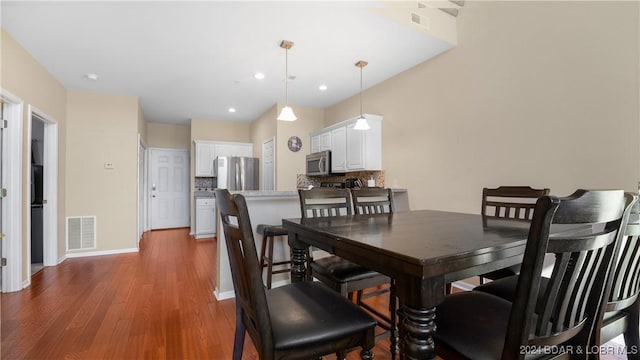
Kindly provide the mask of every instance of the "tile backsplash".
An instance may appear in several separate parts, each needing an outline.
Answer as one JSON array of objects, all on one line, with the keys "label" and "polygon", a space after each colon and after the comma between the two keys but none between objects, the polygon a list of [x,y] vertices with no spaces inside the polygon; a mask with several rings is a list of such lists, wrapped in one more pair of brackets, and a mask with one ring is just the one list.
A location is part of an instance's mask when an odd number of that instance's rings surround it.
[{"label": "tile backsplash", "polygon": [[342,175],[324,176],[321,177],[317,176],[308,176],[304,174],[297,174],[297,188],[308,188],[310,184],[314,187],[320,187],[322,182],[337,182],[344,183],[346,179],[359,178],[366,188],[367,182],[373,175],[375,181],[376,187],[385,187],[385,181],[384,170],[381,171],[372,171],[350,172]]},{"label": "tile backsplash", "polygon": [[217,183],[216,178],[212,177],[195,177],[195,182],[194,180],[196,190],[201,189],[214,189],[217,185]]}]

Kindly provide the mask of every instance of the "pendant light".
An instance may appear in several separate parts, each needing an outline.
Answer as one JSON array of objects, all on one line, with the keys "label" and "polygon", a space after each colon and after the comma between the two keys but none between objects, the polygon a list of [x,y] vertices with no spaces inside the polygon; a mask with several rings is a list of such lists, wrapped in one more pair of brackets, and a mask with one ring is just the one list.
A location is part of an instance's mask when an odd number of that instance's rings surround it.
[{"label": "pendant light", "polygon": [[356,62],[355,66],[360,68],[360,116],[357,121],[354,127],[355,130],[366,130],[370,129],[370,127],[363,113],[362,106],[362,69],[369,64],[365,61],[360,61]]},{"label": "pendant light", "polygon": [[289,81],[288,74],[288,51],[294,44],[292,41],[283,40],[280,45],[281,48],[285,49],[285,105],[282,109],[281,112],[277,118],[277,120],[286,121],[293,121],[298,120],[292,109],[288,104],[288,79]]}]

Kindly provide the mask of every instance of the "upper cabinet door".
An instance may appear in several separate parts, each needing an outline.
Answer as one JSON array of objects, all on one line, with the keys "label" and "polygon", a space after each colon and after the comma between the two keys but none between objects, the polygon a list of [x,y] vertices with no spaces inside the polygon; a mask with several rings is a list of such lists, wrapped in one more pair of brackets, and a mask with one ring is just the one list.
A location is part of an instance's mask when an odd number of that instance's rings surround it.
[{"label": "upper cabinet door", "polygon": [[196,153],[195,166],[195,177],[213,177],[213,161],[216,156],[215,150],[215,146],[213,143],[197,142],[195,144]]},{"label": "upper cabinet door", "polygon": [[311,137],[311,153],[319,152],[320,150],[320,135],[316,135]]},{"label": "upper cabinet door", "polygon": [[332,148],[332,136],[331,132],[327,131],[327,132],[320,134],[320,142],[319,151],[331,150]]},{"label": "upper cabinet door", "polygon": [[364,170],[366,165],[365,160],[365,151],[367,151],[366,144],[365,131],[354,129],[355,124],[351,124],[346,127],[346,140],[347,150],[346,167],[347,171]]},{"label": "upper cabinet door", "polygon": [[346,127],[340,127],[330,131],[331,139],[331,150],[332,172],[341,173],[347,171],[346,164],[347,150],[347,146]]}]

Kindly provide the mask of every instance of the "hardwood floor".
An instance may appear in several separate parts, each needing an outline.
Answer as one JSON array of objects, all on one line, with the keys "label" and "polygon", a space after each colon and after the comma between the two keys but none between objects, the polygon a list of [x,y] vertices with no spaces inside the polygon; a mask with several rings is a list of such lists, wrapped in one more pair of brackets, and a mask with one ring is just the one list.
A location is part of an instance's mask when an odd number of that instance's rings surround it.
[{"label": "hardwood floor", "polygon": [[[33,277],[31,286],[21,292],[0,294],[1,310],[1,359],[231,359],[235,324],[235,305],[233,299],[217,301],[213,294],[215,275],[216,241],[195,241],[188,234],[188,228],[149,232],[142,241],[140,253],[69,259],[58,266],[45,268]],[[374,349],[375,360],[390,360],[388,339],[377,343]],[[248,335],[245,342],[244,359],[258,359]],[[386,309],[387,303],[384,296],[371,299],[376,306]],[[348,360],[359,360],[359,351],[348,354]],[[624,359],[624,356],[605,355],[602,360]]]},{"label": "hardwood floor", "polygon": [[[45,268],[33,277],[31,286],[21,292],[1,294],[1,343],[0,358],[7,359],[231,359],[235,321],[235,305],[233,299],[217,301],[214,296],[216,241],[195,241],[188,234],[188,229],[152,231],[142,239],[140,253],[69,259],[58,266]],[[381,341],[374,350],[376,359],[389,359],[388,341]],[[244,359],[257,359],[257,355],[248,336],[245,343]],[[357,351],[349,354],[349,359],[359,359]]]}]

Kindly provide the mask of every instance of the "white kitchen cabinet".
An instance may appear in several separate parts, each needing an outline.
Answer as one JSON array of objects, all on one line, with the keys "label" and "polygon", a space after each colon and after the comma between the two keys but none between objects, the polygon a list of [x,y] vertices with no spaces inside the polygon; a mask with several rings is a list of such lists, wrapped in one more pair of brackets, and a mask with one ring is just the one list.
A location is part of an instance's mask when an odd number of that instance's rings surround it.
[{"label": "white kitchen cabinet", "polygon": [[346,124],[346,167],[347,171],[377,171],[382,170],[382,140],[381,117],[374,117],[367,114],[366,117],[371,128],[368,130],[358,130],[354,129],[355,121],[352,121]]},{"label": "white kitchen cabinet", "polygon": [[319,151],[331,150],[332,148],[332,137],[333,139],[332,133],[327,131],[328,132],[321,133],[319,137],[320,144],[319,145]]},{"label": "white kitchen cabinet", "polygon": [[195,140],[195,177],[213,177],[213,161],[216,155],[215,148],[215,143]]},{"label": "white kitchen cabinet", "polygon": [[225,143],[219,142],[215,144],[216,152],[216,156],[236,156],[253,157],[253,144],[249,143]]},{"label": "white kitchen cabinet", "polygon": [[331,138],[331,162],[332,172],[337,173],[341,173],[346,172],[347,142],[346,131],[346,127],[342,126],[331,130],[330,132]]},{"label": "white kitchen cabinet", "polygon": [[377,171],[382,170],[382,116],[377,115],[365,114],[371,128],[364,131],[354,129],[357,118],[344,121],[333,125],[310,134],[312,146],[312,152],[327,150],[332,150],[332,172],[338,173],[342,173],[354,171]]},{"label": "white kitchen cabinet", "polygon": [[330,130],[311,136],[311,153],[328,150],[332,150],[332,135]]},{"label": "white kitchen cabinet", "polygon": [[206,238],[215,236],[216,230],[216,223],[215,198],[196,198],[195,215],[195,238]]},{"label": "white kitchen cabinet", "polygon": [[253,143],[224,142],[201,140],[195,140],[195,177],[213,177],[213,160],[218,156],[238,156],[253,157]]},{"label": "white kitchen cabinet", "polygon": [[313,136],[311,136],[311,153],[319,152],[320,150],[320,134]]}]

